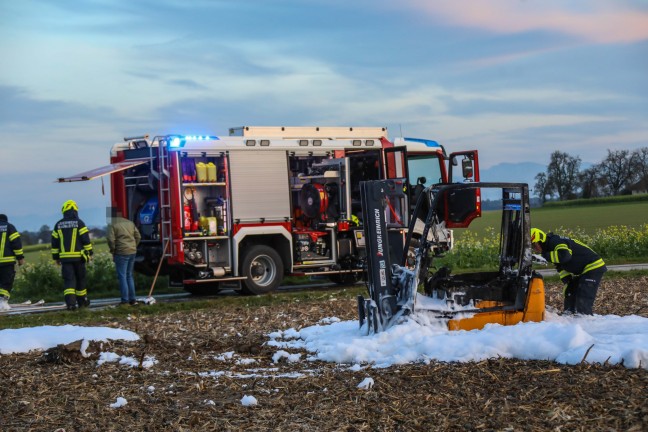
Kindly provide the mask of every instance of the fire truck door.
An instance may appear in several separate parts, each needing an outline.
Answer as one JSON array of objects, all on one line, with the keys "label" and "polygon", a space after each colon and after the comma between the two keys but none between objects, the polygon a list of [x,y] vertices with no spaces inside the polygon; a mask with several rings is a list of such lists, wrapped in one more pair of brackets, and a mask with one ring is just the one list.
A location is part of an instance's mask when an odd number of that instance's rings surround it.
[{"label": "fire truck door", "polygon": [[[446,226],[449,228],[457,228],[469,226],[472,220],[481,216],[481,198],[480,189],[466,189],[452,192],[446,196],[445,211]],[[471,151],[456,152],[450,154],[449,181],[453,183],[471,183],[480,181],[478,158],[478,153],[475,149]],[[461,166],[460,174],[457,173],[457,166]]]},{"label": "fire truck door", "polygon": [[387,148],[384,150],[385,158],[385,163],[386,179],[403,178],[408,178],[407,151],[405,146]]},{"label": "fire truck door", "polygon": [[348,194],[350,198],[351,206],[349,218],[354,216],[361,220],[363,216],[361,210],[360,181],[380,180],[383,176],[383,163],[381,149],[373,149],[369,150],[363,149],[346,149],[345,154],[348,163],[347,170],[349,174]]}]

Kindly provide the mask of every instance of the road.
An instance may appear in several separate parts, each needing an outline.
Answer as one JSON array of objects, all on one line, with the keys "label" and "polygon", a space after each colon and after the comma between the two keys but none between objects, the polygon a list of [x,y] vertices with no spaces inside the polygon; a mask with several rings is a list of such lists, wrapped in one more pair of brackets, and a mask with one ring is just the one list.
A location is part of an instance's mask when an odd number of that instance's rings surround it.
[{"label": "road", "polygon": [[[608,271],[621,271],[642,270],[648,270],[648,264],[623,264],[621,265],[607,265]],[[556,270],[552,268],[545,269],[535,270],[544,276],[551,276],[557,274]]]},{"label": "road", "polygon": [[[54,311],[59,310],[66,310],[65,302],[59,302],[45,303],[37,302],[32,304],[20,303],[11,304],[11,309],[0,311],[0,316],[5,315],[12,315],[29,314]],[[189,293],[169,294],[154,295],[155,301],[161,303],[198,300],[239,294],[232,290],[223,290],[207,296],[193,296]],[[312,283],[308,284],[280,286],[277,291],[294,291],[307,290],[317,288],[333,288],[340,285],[330,282],[326,283]],[[113,298],[91,299],[90,309],[98,309],[116,307],[120,304],[120,298]],[[144,297],[138,297],[138,301],[144,303]]]}]

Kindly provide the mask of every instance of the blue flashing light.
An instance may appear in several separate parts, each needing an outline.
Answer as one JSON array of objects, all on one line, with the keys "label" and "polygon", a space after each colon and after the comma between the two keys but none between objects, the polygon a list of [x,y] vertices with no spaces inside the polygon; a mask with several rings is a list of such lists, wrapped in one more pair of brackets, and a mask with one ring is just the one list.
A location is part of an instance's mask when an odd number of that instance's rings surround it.
[{"label": "blue flashing light", "polygon": [[204,135],[206,136],[198,135],[189,135],[184,137],[185,140],[199,141],[214,140],[218,140],[218,137]]},{"label": "blue flashing light", "polygon": [[443,148],[439,143],[433,140],[424,139],[416,138],[409,138],[405,137],[404,140],[407,141],[423,143],[424,144],[428,147],[432,147]]},{"label": "blue flashing light", "polygon": [[219,140],[219,138],[214,136],[200,135],[188,135],[186,136],[175,136],[169,137],[168,142],[169,148],[173,148],[176,149],[185,147],[186,141],[200,141],[215,140]]}]

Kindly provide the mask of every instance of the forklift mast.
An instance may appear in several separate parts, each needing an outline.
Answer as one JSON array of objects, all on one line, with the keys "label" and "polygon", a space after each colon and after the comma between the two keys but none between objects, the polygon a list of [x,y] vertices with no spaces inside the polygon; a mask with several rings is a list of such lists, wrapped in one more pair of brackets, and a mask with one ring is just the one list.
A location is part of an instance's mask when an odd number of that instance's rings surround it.
[{"label": "forklift mast", "polygon": [[406,286],[400,280],[403,276],[403,254],[405,231],[408,220],[406,210],[408,206],[404,179],[387,179],[389,180],[367,181],[360,184],[363,214],[366,252],[367,276],[370,298],[358,297],[358,309],[361,327],[366,319],[370,328],[379,331],[394,319],[395,315],[404,313],[408,309],[404,302],[409,296],[399,286]]}]

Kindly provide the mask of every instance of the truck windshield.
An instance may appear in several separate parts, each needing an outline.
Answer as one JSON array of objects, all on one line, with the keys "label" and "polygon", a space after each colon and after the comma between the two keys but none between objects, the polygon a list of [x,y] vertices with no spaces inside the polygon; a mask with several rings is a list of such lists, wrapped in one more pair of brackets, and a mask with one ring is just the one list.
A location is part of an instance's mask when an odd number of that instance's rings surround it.
[{"label": "truck windshield", "polygon": [[417,155],[412,155],[411,152],[408,156],[408,161],[409,183],[414,186],[418,184],[420,178],[422,182],[421,184],[425,187],[432,185],[432,184],[443,183],[443,179],[439,160],[437,154]]}]

